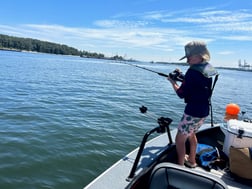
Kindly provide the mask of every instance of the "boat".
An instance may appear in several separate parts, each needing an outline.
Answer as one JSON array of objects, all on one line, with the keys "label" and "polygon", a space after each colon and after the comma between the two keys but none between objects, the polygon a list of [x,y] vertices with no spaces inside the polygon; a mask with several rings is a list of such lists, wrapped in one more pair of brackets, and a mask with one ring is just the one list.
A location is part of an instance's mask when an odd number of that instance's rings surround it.
[{"label": "boat", "polygon": [[[176,152],[176,146],[175,142],[176,129],[171,130],[170,127],[172,120],[168,118],[161,117],[157,119],[158,125],[149,131],[146,132],[139,147],[134,150],[121,159],[83,188],[86,189],[123,189],[145,189],[182,188],[195,189],[199,188],[230,189],[251,189],[252,185],[251,180],[241,178],[231,173],[228,159],[222,158],[218,165],[218,161],[217,160],[215,166],[208,169],[199,165],[195,168],[191,168],[184,166],[177,165],[176,162],[177,157]],[[227,125],[228,121],[219,124],[207,123],[202,125],[197,134],[198,144],[202,144],[211,146],[217,149],[219,157],[221,151],[224,155],[221,157],[229,157],[223,151],[224,147],[227,148]],[[157,136],[153,137],[149,140],[148,139],[153,133],[158,133]],[[251,146],[252,137],[246,142]],[[187,154],[189,151],[189,146],[187,143],[186,148]],[[246,123],[251,125],[250,121],[246,120]],[[239,120],[242,124],[245,121]],[[238,121],[234,119],[229,119],[231,120]]]}]

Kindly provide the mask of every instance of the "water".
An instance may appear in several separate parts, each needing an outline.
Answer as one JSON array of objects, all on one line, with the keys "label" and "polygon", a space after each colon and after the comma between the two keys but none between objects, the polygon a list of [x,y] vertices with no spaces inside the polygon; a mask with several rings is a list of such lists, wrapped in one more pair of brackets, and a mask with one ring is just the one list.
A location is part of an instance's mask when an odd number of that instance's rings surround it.
[{"label": "water", "polygon": [[[66,56],[38,54],[16,52],[0,51],[0,78],[1,82],[0,89],[0,178],[0,188],[18,188],[22,189],[37,188],[59,188],[63,189],[76,188],[82,188],[103,171],[137,146],[146,131],[156,126],[156,117],[161,116],[173,118],[172,127],[176,127],[184,107],[183,101],[177,97],[166,79],[147,71],[120,63],[109,61]],[[239,104],[242,110],[247,112],[246,116],[251,116],[252,109],[251,90],[250,85],[252,81],[251,72],[247,72],[227,70],[219,70],[220,76],[214,92],[213,101],[214,118],[217,123],[222,120],[226,104],[233,102]],[[165,73],[167,73],[178,67],[174,65],[155,65],[147,63],[137,63],[144,67]],[[138,108],[143,105],[148,106],[149,116],[145,116],[140,113]],[[187,67],[180,67],[184,72]]]}]

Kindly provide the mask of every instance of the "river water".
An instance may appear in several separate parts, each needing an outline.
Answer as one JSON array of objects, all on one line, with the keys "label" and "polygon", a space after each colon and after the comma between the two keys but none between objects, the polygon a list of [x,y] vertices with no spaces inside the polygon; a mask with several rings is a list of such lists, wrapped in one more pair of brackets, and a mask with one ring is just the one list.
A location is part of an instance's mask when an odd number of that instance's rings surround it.
[{"label": "river water", "polygon": [[[184,102],[176,96],[167,79],[154,73],[121,63],[107,60],[87,59],[78,57],[19,52],[0,51],[0,126],[0,188],[17,189],[44,188],[57,189],[82,188],[112,164],[137,147],[146,131],[156,126],[156,119],[161,116],[173,118],[173,122],[171,126],[175,128],[183,112]],[[251,117],[252,107],[251,91],[252,72],[219,69],[220,76],[213,95],[214,122],[222,121],[226,105],[231,102],[236,103],[240,106],[242,111],[246,111],[245,116]],[[138,62],[138,65],[167,74],[179,66],[177,65],[151,64]],[[139,112],[139,107],[143,105],[148,107],[148,112],[145,116]],[[181,71],[186,71],[187,67],[181,66]]]}]

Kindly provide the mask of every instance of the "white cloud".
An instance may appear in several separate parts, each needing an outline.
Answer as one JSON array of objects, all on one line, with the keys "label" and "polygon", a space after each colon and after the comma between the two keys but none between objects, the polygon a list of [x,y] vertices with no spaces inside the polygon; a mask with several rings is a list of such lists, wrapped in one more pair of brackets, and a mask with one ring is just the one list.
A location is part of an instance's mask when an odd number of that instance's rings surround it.
[{"label": "white cloud", "polygon": [[234,52],[232,51],[221,51],[223,52],[219,52],[218,54],[223,55],[227,55],[234,54]]},{"label": "white cloud", "polygon": [[244,42],[248,41],[246,42],[251,41],[252,41],[252,34],[251,36],[239,35],[232,35],[230,36],[223,36],[222,39],[236,41],[246,41]]},{"label": "white cloud", "polygon": [[[129,57],[134,56],[138,58],[145,52],[149,54],[144,57],[164,57],[169,56],[180,57],[183,53],[183,46],[188,42],[192,40],[201,40],[213,44],[221,42],[224,44],[231,41],[235,42],[240,41],[245,42],[252,41],[252,12],[248,10],[229,11],[210,8],[198,10],[184,10],[172,12],[159,11],[151,12],[147,12],[143,14],[130,14],[117,16],[116,19],[107,19],[94,21],[94,26],[89,28],[85,27],[68,27],[60,25],[45,25],[31,24],[11,26],[5,25],[0,25],[0,33],[21,37],[26,37],[55,42],[72,46],[81,50],[95,51],[101,53],[112,53],[119,52],[123,54],[127,53]],[[221,55],[233,54],[231,47],[227,46],[227,51],[215,52]]]},{"label": "white cloud", "polygon": [[113,20],[99,20],[94,22],[94,24],[97,26],[107,28],[137,28],[146,26],[148,23],[145,21],[129,21]]},{"label": "white cloud", "polygon": [[[169,24],[169,23],[173,24],[176,23],[176,27],[181,29],[190,28],[188,29],[197,27],[197,31],[203,30],[207,30],[215,32],[217,31],[236,32],[234,31],[241,32],[252,32],[252,12],[248,10],[228,11],[224,10],[202,9],[203,10],[190,11],[192,10],[181,11],[166,13],[164,11],[156,12],[149,12],[143,17],[149,20],[158,21]],[[189,23],[192,26],[188,26]]]}]

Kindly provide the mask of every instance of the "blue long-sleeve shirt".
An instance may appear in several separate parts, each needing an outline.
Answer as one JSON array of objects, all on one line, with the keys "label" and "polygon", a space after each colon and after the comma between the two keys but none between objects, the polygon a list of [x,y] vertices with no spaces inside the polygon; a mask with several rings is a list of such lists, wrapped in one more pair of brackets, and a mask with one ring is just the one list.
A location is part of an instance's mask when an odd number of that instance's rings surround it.
[{"label": "blue long-sleeve shirt", "polygon": [[189,68],[185,74],[185,78],[178,90],[176,91],[177,95],[181,98],[184,98],[184,100],[186,104],[184,112],[185,113],[194,117],[198,117],[200,118],[205,117],[209,115],[209,99],[211,94],[212,78],[205,77],[200,71],[190,68]]}]

